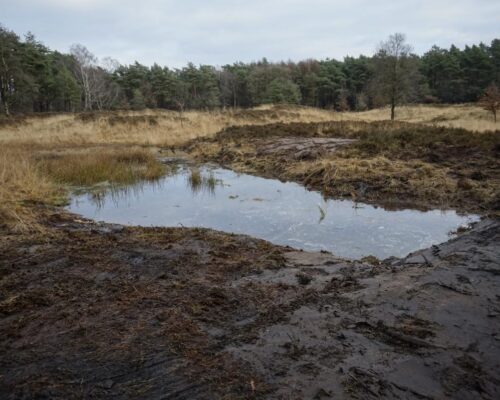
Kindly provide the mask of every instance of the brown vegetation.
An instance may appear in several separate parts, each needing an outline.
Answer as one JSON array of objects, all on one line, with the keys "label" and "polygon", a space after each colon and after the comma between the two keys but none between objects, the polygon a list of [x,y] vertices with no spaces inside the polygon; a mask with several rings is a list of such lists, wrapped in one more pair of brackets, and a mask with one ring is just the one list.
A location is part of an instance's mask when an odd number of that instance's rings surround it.
[{"label": "brown vegetation", "polygon": [[121,149],[104,149],[92,150],[66,151],[62,154],[54,153],[43,154],[38,157],[37,168],[57,183],[79,186],[86,186],[107,181],[111,183],[124,184],[132,183],[139,180],[150,180],[160,177],[164,171],[162,166],[152,152],[146,149],[131,148]]},{"label": "brown vegetation", "polygon": [[[479,212],[498,211],[500,202],[499,158],[500,136],[497,132],[472,133],[466,130],[405,123],[340,121],[324,123],[273,124],[264,126],[234,127],[223,130],[214,140],[201,140],[188,147],[197,158],[224,163],[236,169],[300,182],[329,196],[351,197],[355,200],[403,206],[410,205],[425,208],[433,206],[442,207],[456,207],[460,209]],[[332,137],[355,139],[353,143],[335,151],[319,146],[316,151],[298,152],[293,148],[272,153],[268,152],[269,142],[274,138]]]},{"label": "brown vegetation", "polygon": [[46,176],[36,168],[36,162],[30,155],[29,149],[19,147],[5,146],[0,146],[0,226],[6,223],[12,224],[15,228],[26,230],[35,226],[34,221],[36,220],[30,207],[26,207],[27,202],[34,203],[50,202],[58,193],[57,186]]},{"label": "brown vegetation", "polygon": [[184,112],[182,115],[174,111],[150,110],[141,111],[91,112],[76,114],[53,114],[49,116],[37,115],[7,119],[0,123],[0,143],[35,144],[48,147],[61,146],[79,146],[103,144],[116,144],[164,146],[172,146],[182,144],[194,138],[212,136],[221,130],[230,126],[264,124],[274,122],[301,122],[328,121],[336,118],[336,114],[330,111],[304,107],[291,107],[269,106],[248,110],[235,110],[204,112],[194,111]]},{"label": "brown vegetation", "polygon": [[497,121],[497,113],[500,108],[500,90],[495,84],[491,84],[485,91],[479,101],[479,105],[483,107],[483,109],[492,113],[495,124]]},{"label": "brown vegetation", "polygon": [[[478,207],[492,208],[497,196],[496,191],[497,180],[491,175],[496,171],[498,160],[492,156],[491,147],[498,134],[475,134],[470,131],[492,131],[496,126],[484,110],[471,106],[418,106],[397,108],[396,117],[399,121],[418,122],[432,126],[462,126],[468,131],[429,129],[422,126],[383,123],[372,124],[362,123],[387,119],[387,110],[375,110],[358,113],[340,113],[304,107],[276,106],[264,106],[248,110],[233,110],[210,112],[186,112],[182,114],[170,111],[116,112],[93,112],[77,114],[41,114],[0,119],[0,209],[1,221],[15,221],[16,226],[30,226],[30,211],[24,206],[28,203],[39,202],[60,203],[64,195],[64,184],[88,184],[103,180],[123,182],[157,176],[159,171],[152,161],[152,154],[147,160],[142,158],[129,165],[113,158],[119,155],[112,147],[119,148],[121,159],[127,152],[137,153],[137,147],[132,150],[126,146],[152,146],[171,147],[185,145],[188,141],[198,138],[213,138],[219,131],[223,131],[215,142],[204,142],[200,153],[219,153],[221,141],[238,126],[247,127],[239,130],[238,148],[232,158],[246,151],[245,169],[262,173],[271,172],[286,178],[308,183],[312,187],[326,189],[325,180],[335,176],[335,190],[327,189],[327,193],[333,195],[348,195],[356,189],[361,176],[359,172],[378,166],[379,180],[367,175],[366,180],[376,184],[369,197],[379,193],[400,193],[409,198],[415,188],[437,204],[457,204],[449,199],[456,195],[478,202]],[[361,138],[360,143],[339,153],[312,160],[284,164],[273,156],[254,158],[257,142],[252,143],[255,137],[300,136],[307,135],[352,137]],[[482,140],[490,146],[485,159],[481,157]],[[403,126],[408,127],[403,136],[408,143],[397,137]],[[301,131],[303,125],[290,123],[323,122],[317,125],[311,124]],[[449,160],[457,146],[461,148],[453,160]],[[465,155],[472,160],[465,163],[458,162]],[[414,164],[397,165],[396,160],[405,163],[412,159]],[[453,145],[447,145],[446,140],[460,140]],[[218,157],[219,161],[228,162],[227,157]],[[464,151],[472,145],[472,153]],[[434,143],[437,132],[440,139]],[[142,148],[141,155],[149,153]],[[329,121],[337,124],[322,124]],[[232,165],[238,167],[234,159]]]},{"label": "brown vegetation", "polygon": [[181,118],[177,112],[161,111],[127,112],[92,112],[76,114],[39,114],[31,116],[18,116],[0,120],[0,224],[7,222],[17,228],[30,229],[37,226],[27,203],[60,204],[65,195],[65,185],[89,185],[100,182],[129,183],[134,180],[156,178],[163,170],[152,153],[145,148],[140,149],[135,145],[171,147],[182,144],[193,138],[213,135],[224,127],[241,124],[261,124],[273,121],[325,121],[333,117],[331,112],[301,107],[287,108],[276,106],[245,111],[241,110],[222,112],[185,112]]},{"label": "brown vegetation", "polygon": [[[482,109],[476,105],[462,104],[464,105],[415,105],[401,106],[396,109],[395,119],[400,122],[407,122],[423,124],[433,126],[439,126],[455,128],[462,128],[470,131],[477,132],[493,131],[500,128],[491,118],[486,110]],[[356,113],[349,113],[346,119],[366,121],[367,122],[388,120],[389,108],[382,108]]]},{"label": "brown vegetation", "polygon": [[3,147],[0,153],[0,224],[8,223],[19,229],[27,230],[37,228],[36,219],[29,205],[37,204],[60,205],[66,201],[65,186],[86,186],[104,182],[112,184],[126,184],[145,179],[154,179],[160,177],[164,172],[163,167],[158,161],[154,153],[147,149],[132,147],[123,148],[57,149],[49,151],[32,147],[15,145]]}]

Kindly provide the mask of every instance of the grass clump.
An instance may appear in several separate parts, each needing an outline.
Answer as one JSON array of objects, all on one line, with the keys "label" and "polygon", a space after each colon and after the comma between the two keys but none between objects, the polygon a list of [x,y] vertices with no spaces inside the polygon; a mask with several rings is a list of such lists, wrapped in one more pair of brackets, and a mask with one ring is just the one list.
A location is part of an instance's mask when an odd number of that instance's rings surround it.
[{"label": "grass clump", "polygon": [[201,191],[205,191],[211,194],[214,194],[217,183],[217,180],[212,171],[207,175],[202,175],[198,168],[192,168],[188,177],[188,183],[191,190],[194,194],[201,192]]},{"label": "grass clump", "polygon": [[41,173],[36,167],[36,163],[31,156],[30,149],[22,147],[0,147],[0,227],[5,226],[12,226],[16,231],[39,230],[40,227],[32,210],[25,206],[29,204],[48,203],[59,203],[64,197],[64,193],[46,176]]},{"label": "grass clump", "polygon": [[188,178],[189,184],[193,191],[195,191],[201,186],[202,182],[202,177],[200,172],[198,168],[195,168],[191,169],[190,174]]},{"label": "grass clump", "polygon": [[382,123],[373,123],[370,128],[348,134],[348,136],[359,140],[349,148],[349,155],[378,156],[383,156],[394,159],[406,159],[417,158],[435,162],[446,161],[452,158],[482,154],[495,158],[500,148],[500,135],[494,131],[473,133],[462,129],[454,128],[434,127],[412,124],[396,124],[392,127]]},{"label": "grass clump", "polygon": [[[429,164],[418,161],[405,162],[389,160],[383,156],[370,159],[347,159],[341,158],[321,159],[317,161],[299,163],[287,171],[288,175],[298,180],[302,180],[307,186],[320,188],[325,195],[334,196],[349,197],[356,201],[364,201],[368,195],[373,200],[395,197],[406,200],[413,199],[417,204],[419,200],[425,203],[431,198],[434,205],[444,205],[453,200],[458,194],[455,180],[450,177],[447,169],[438,169]],[[367,193],[363,193],[361,181],[370,187]]]},{"label": "grass clump", "polygon": [[129,184],[141,180],[154,180],[163,175],[164,169],[162,165],[151,152],[145,149],[129,148],[122,149],[106,149],[94,151],[86,150],[82,152],[76,151],[61,155],[51,154],[44,156],[38,161],[38,169],[59,184],[67,184],[75,186],[88,186],[104,182],[116,184]]},{"label": "grass clump", "polygon": [[0,147],[0,227],[8,227],[21,231],[34,230],[40,228],[33,205],[63,205],[67,200],[66,185],[79,186],[89,186],[106,181],[112,184],[130,184],[140,180],[153,180],[162,176],[164,172],[163,166],[150,150],[139,148],[130,148],[112,149],[102,148],[66,150],[58,152],[54,150],[46,152],[34,146],[21,146],[12,145]]}]

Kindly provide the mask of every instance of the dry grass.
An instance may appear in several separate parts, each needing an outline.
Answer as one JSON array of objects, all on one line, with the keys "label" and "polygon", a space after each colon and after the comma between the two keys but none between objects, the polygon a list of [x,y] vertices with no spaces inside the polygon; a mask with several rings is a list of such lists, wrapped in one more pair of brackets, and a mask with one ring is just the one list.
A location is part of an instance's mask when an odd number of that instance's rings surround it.
[{"label": "dry grass", "polygon": [[176,146],[198,137],[209,137],[229,126],[268,124],[272,122],[308,122],[333,120],[340,117],[334,112],[304,107],[277,107],[268,106],[249,110],[235,110],[204,112],[195,111],[185,112],[182,118],[178,112],[159,110],[147,110],[139,112],[86,113],[82,114],[63,114],[44,117],[28,117],[16,123],[11,123],[0,126],[0,143],[33,144],[50,148],[54,146],[81,146],[101,144],[114,144],[168,146]]},{"label": "dry grass", "polygon": [[36,161],[32,158],[30,149],[21,147],[3,146],[0,149],[0,226],[8,224],[18,230],[31,230],[39,228],[34,215],[30,207],[26,207],[26,202],[44,202],[51,201],[61,193],[55,184],[36,167]]},{"label": "dry grass", "polygon": [[120,183],[128,183],[138,179],[153,179],[161,174],[162,168],[147,149],[139,149],[134,145],[170,147],[183,144],[195,138],[212,136],[224,128],[233,125],[265,124],[270,122],[325,121],[336,118],[332,112],[302,107],[265,106],[250,110],[234,110],[207,112],[185,112],[182,116],[176,112],[157,110],[147,110],[139,112],[114,112],[70,114],[48,114],[0,120],[0,225],[8,224],[24,230],[36,227],[31,208],[24,206],[28,203],[59,203],[64,196],[66,185],[90,185],[104,181]]},{"label": "dry grass", "polygon": [[104,148],[97,151],[93,150],[83,150],[66,152],[62,154],[49,153],[40,157],[37,166],[42,173],[52,178],[56,183],[80,186],[86,186],[104,182],[123,184],[133,183],[139,180],[152,180],[161,176],[165,171],[152,152],[146,149],[135,148],[109,149]]},{"label": "dry grass", "polygon": [[[231,127],[219,133],[214,140],[200,140],[188,146],[188,150],[198,159],[219,162],[243,172],[255,173],[303,183],[307,187],[322,191],[328,196],[351,197],[355,200],[393,206],[412,206],[420,208],[438,207],[443,208],[453,207],[465,211],[498,213],[500,202],[499,158],[500,136],[498,131],[471,132],[464,129],[437,127],[401,122],[379,121],[374,122],[352,121],[314,123],[274,124],[263,126]],[[277,139],[284,137],[301,139],[305,137],[339,137],[356,139],[354,143],[333,153],[319,147],[304,158],[297,149],[291,148],[274,152],[262,151],[273,137]]]},{"label": "dry grass", "polygon": [[217,180],[211,171],[209,174],[203,175],[198,168],[192,168],[189,175],[188,182],[191,189],[193,193],[197,193],[203,191],[211,194],[215,194],[215,188],[217,184]]},{"label": "dry grass", "polygon": [[[495,123],[490,113],[475,105],[412,105],[410,106],[402,106],[396,108],[396,120],[405,122],[418,123],[435,126],[439,126],[455,128],[462,128],[471,131],[482,132],[500,130],[500,123]],[[346,119],[365,121],[369,122],[387,120],[390,118],[390,108],[381,108],[362,112],[350,113],[342,113],[342,117]]]},{"label": "dry grass", "polygon": [[[286,174],[289,179],[303,181],[305,185],[310,185],[314,187],[322,187],[323,193],[328,196],[350,197],[355,201],[365,201],[365,195],[360,193],[359,186],[361,181],[370,187],[370,200],[388,205],[392,202],[396,205],[408,203],[410,198],[413,206],[427,208],[429,204],[433,206],[445,208],[456,201],[455,197],[463,195],[457,189],[457,180],[450,177],[450,169],[445,167],[438,167],[434,165],[416,160],[407,161],[391,160],[381,156],[370,158],[348,158],[326,157],[310,162],[302,162],[291,165]],[[487,195],[492,193],[483,193],[479,187],[473,192],[475,196]],[[431,198],[432,203],[428,203]],[[398,200],[399,204],[394,200]]]},{"label": "dry grass", "polygon": [[[248,110],[233,110],[205,112],[196,111],[184,112],[182,119],[177,112],[161,110],[130,111],[106,113],[60,114],[22,118],[12,121],[0,123],[0,144],[34,144],[50,148],[64,146],[83,146],[103,144],[114,144],[168,146],[177,146],[195,138],[213,136],[218,132],[230,126],[263,125],[273,123],[343,121],[380,121],[389,119],[389,109],[379,109],[362,112],[352,112],[340,113],[307,107],[264,106]],[[396,117],[398,121],[418,123],[439,126],[463,128],[472,131],[484,131],[500,129],[500,123],[495,124],[487,111],[473,105],[437,106],[416,105],[398,107]]]},{"label": "dry grass", "polygon": [[[248,110],[231,110],[207,112],[190,111],[181,115],[177,112],[157,110],[72,114],[56,114],[22,117],[0,121],[0,225],[6,221],[16,221],[16,226],[30,225],[29,210],[23,206],[29,202],[57,202],[64,194],[64,184],[85,185],[103,181],[129,182],[141,178],[155,178],[159,173],[159,167],[152,160],[153,156],[145,150],[129,149],[134,145],[167,147],[183,145],[193,139],[214,137],[216,133],[231,126],[259,126],[275,123],[280,123],[344,121],[349,125],[353,125],[350,121],[359,121],[359,130],[366,130],[366,125],[361,122],[385,120],[389,117],[388,109],[374,110],[357,113],[341,113],[305,107],[275,106],[264,106]],[[457,106],[424,106],[398,107],[396,116],[398,120],[438,126],[462,127],[470,131],[484,131],[498,129],[486,111],[471,105]],[[378,148],[371,156],[390,156],[390,152],[378,151],[382,147],[389,145],[381,135],[365,141],[365,145]],[[316,135],[325,135],[323,128],[329,124],[318,125]],[[357,150],[367,153],[369,149],[365,147]],[[120,146],[121,150],[109,149]],[[207,142],[205,146],[215,146]],[[84,150],[93,146],[91,151]]]},{"label": "dry grass", "polygon": [[46,151],[31,147],[15,145],[1,147],[0,155],[0,226],[6,225],[20,231],[40,230],[31,206],[35,204],[44,204],[57,205],[66,202],[66,185],[85,186],[107,181],[111,184],[126,184],[145,179],[155,179],[163,175],[163,167],[149,149],[135,148],[116,148],[66,149],[62,151]]}]

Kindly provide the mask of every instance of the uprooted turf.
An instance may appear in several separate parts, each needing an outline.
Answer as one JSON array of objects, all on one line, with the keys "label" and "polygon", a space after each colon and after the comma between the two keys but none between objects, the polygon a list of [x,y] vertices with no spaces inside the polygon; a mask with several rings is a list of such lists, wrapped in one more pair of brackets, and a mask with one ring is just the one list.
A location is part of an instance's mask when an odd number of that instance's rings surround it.
[{"label": "uprooted turf", "polygon": [[[453,208],[469,212],[498,213],[500,205],[500,132],[472,132],[460,129],[391,122],[364,122],[343,121],[324,123],[300,123],[231,127],[221,132],[212,139],[199,139],[186,147],[198,160],[218,162],[238,170],[298,182],[332,197],[350,197],[357,201],[398,206]],[[351,139],[352,143],[332,148],[325,145],[319,138],[336,138]],[[273,150],[272,143],[284,143],[288,146],[275,145]],[[309,139],[311,146],[305,145]]]}]

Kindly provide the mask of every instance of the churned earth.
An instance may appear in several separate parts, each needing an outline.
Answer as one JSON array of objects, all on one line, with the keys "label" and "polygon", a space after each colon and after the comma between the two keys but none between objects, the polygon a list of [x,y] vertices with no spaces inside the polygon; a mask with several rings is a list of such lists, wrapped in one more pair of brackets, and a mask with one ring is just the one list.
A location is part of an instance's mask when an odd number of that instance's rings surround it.
[{"label": "churned earth", "polygon": [[200,229],[174,228],[137,228],[95,223],[52,209],[41,208],[40,212],[46,234],[25,235],[2,232],[0,244],[0,397],[8,399],[54,398],[235,399],[377,398],[434,399],[496,399],[500,394],[500,225],[497,219],[486,219],[447,243],[399,259],[354,261],[340,259],[328,253],[308,253],[274,245],[253,238]]},{"label": "churned earth", "polygon": [[491,213],[499,215],[500,205],[500,131],[472,132],[463,129],[384,121],[371,123],[356,121],[334,121],[317,123],[285,123],[261,125],[251,125],[226,128],[212,138],[198,138],[183,147],[197,160],[215,162],[238,171],[300,183],[310,189],[320,191],[327,197],[346,198],[393,208],[454,208],[463,212]]}]

